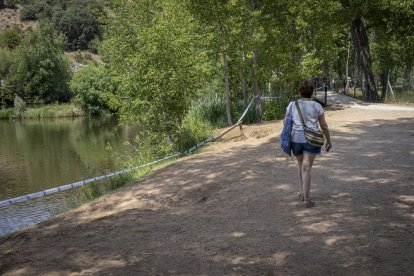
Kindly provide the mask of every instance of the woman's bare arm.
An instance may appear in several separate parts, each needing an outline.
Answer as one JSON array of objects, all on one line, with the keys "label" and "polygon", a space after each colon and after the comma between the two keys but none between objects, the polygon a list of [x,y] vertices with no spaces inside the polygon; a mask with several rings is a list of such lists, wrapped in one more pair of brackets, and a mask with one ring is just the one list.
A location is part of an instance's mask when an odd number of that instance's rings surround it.
[{"label": "woman's bare arm", "polygon": [[319,124],[322,130],[327,141],[325,147],[328,152],[332,147],[330,136],[330,132],[327,124],[325,118],[324,114],[323,114],[318,118]]}]

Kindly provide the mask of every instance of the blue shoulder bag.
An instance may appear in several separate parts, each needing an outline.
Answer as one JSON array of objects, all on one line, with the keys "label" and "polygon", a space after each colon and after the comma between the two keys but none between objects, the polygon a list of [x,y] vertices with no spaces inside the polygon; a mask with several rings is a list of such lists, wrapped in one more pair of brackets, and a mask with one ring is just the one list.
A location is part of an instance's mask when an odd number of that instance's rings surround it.
[{"label": "blue shoulder bag", "polygon": [[285,121],[284,123],[284,127],[280,136],[281,147],[284,151],[284,152],[290,156],[292,156],[291,153],[291,135],[293,122],[292,117],[292,108],[293,104],[291,104]]}]

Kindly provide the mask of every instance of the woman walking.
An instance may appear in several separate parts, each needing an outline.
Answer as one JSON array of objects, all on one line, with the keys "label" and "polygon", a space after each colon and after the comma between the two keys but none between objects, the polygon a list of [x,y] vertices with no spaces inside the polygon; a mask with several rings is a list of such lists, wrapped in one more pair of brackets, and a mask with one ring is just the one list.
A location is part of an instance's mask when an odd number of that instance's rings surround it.
[{"label": "woman walking", "polygon": [[321,153],[321,147],[317,147],[309,144],[305,137],[304,128],[300,114],[301,111],[305,126],[315,131],[319,130],[318,123],[326,139],[325,149],[328,151],[332,148],[329,129],[325,119],[323,107],[318,103],[311,100],[314,89],[312,82],[306,79],[299,87],[299,92],[302,98],[295,102],[292,102],[288,105],[285,120],[290,109],[292,113],[291,115],[293,123],[291,135],[291,147],[293,155],[296,157],[298,166],[299,195],[307,208],[312,207],[313,203],[310,198],[311,176],[311,170],[316,156]]}]

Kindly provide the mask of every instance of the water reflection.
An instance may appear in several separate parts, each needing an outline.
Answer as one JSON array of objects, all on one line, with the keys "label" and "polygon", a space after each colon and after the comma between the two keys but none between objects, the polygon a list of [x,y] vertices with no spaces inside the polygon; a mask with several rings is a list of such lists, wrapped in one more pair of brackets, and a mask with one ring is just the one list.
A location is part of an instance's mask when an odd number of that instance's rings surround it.
[{"label": "water reflection", "polygon": [[[132,141],[138,131],[136,127],[118,126],[117,120],[111,117],[101,118],[93,118],[83,117],[76,118],[41,120],[9,121],[0,121],[0,200],[34,192],[70,183],[115,170],[119,167],[114,157],[116,155],[122,155],[124,141]],[[60,195],[47,200],[40,205],[46,211],[37,210],[36,204],[29,202],[18,207],[16,212],[20,217],[22,211],[32,208],[41,217],[47,217],[56,210],[50,212],[46,209],[61,209],[57,205]],[[0,217],[4,218],[4,210],[0,210]],[[4,219],[0,226],[5,224]]]}]

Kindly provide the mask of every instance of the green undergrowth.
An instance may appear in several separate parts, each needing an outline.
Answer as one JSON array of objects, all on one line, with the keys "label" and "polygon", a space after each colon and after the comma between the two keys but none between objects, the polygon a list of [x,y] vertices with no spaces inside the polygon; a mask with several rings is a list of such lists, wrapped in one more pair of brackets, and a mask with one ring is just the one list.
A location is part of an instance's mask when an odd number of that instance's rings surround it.
[{"label": "green undergrowth", "polygon": [[15,110],[14,112],[14,108],[9,108],[5,109],[0,109],[0,119],[7,120],[7,119],[11,119],[13,117]]},{"label": "green undergrowth", "polygon": [[[414,104],[414,90],[406,89],[402,89],[394,88],[394,90],[393,94],[390,92],[387,93],[387,96],[383,103],[392,104]],[[353,90],[349,93],[345,95],[364,101],[364,98],[361,90],[357,89],[358,90]],[[381,91],[379,91],[380,97],[381,99]]]},{"label": "green undergrowth", "polygon": [[80,109],[80,108],[73,104],[54,104],[50,105],[39,107],[28,108],[22,111],[18,110],[15,108],[0,109],[0,119],[29,119],[52,118],[75,117],[82,116],[86,116],[85,112]]},{"label": "green undergrowth", "polygon": [[404,89],[406,90],[399,89],[395,89],[394,93],[394,97],[390,92],[391,95],[389,95],[385,102],[385,103],[396,104],[414,104],[414,90],[410,90]]},{"label": "green undergrowth", "polygon": [[80,191],[82,195],[82,198],[78,204],[79,205],[85,202],[96,199],[102,196],[128,184],[133,182],[134,178],[131,173],[125,173],[110,178],[106,183],[94,182],[87,185],[80,187]]},{"label": "green undergrowth", "polygon": [[[126,149],[123,154],[119,154],[114,157],[121,164],[123,168],[129,168],[139,166],[165,157],[175,153],[183,151],[210,137],[216,129],[226,127],[227,120],[225,110],[225,101],[219,97],[212,97],[210,98],[194,102],[191,108],[184,119],[182,124],[177,130],[173,138],[164,135],[145,132],[140,133],[135,139],[135,143],[125,143]],[[87,185],[81,188],[83,196],[88,200],[92,200],[126,185],[130,184],[149,175],[155,171],[174,162],[177,158],[173,158],[131,172],[110,178],[107,183],[103,185],[98,182]],[[263,120],[269,120],[282,119],[289,100],[267,101],[262,101]],[[233,101],[232,110],[233,121],[236,122],[244,110],[244,102],[240,100],[238,101]],[[254,123],[258,120],[255,116],[254,105],[253,104],[246,116],[244,123]]]}]

